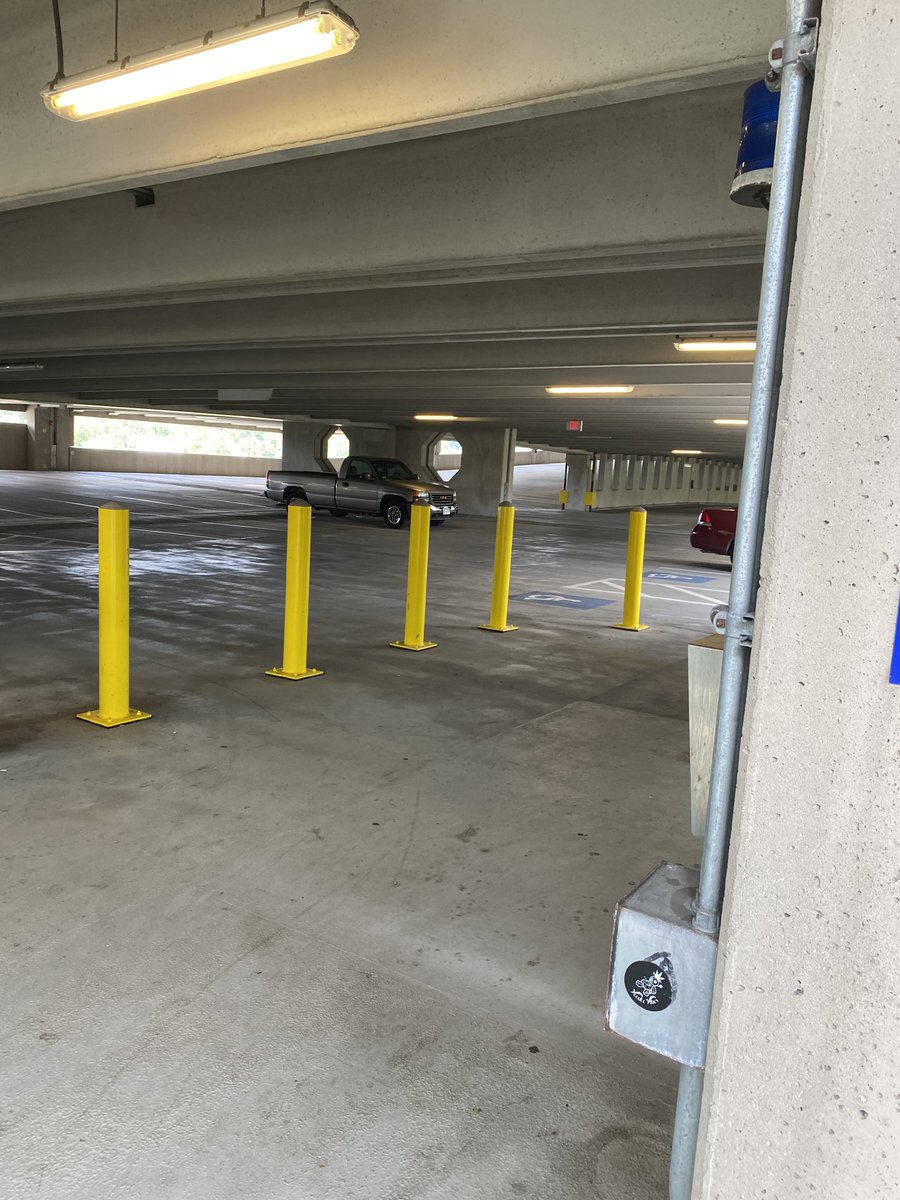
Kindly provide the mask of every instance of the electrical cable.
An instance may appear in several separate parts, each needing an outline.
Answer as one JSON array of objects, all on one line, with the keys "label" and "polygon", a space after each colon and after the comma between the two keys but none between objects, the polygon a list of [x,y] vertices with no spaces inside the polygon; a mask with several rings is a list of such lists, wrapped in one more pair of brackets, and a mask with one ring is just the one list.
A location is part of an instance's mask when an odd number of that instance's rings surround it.
[{"label": "electrical cable", "polygon": [[57,56],[57,72],[53,83],[60,81],[65,77],[63,39],[59,6],[59,0],[51,0],[51,4],[53,16],[55,32]]},{"label": "electrical cable", "polygon": [[119,55],[118,49],[119,45],[119,0],[115,0],[114,9],[114,52],[113,61],[118,63]]}]

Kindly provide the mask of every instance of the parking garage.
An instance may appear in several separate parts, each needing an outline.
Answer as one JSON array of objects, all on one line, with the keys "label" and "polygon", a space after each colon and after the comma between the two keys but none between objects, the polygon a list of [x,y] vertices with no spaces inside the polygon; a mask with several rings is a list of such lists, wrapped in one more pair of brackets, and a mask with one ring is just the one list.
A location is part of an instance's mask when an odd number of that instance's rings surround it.
[{"label": "parking garage", "polygon": [[[529,1196],[545,1200],[896,1195],[892,1069],[899,1036],[882,975],[896,937],[896,789],[890,723],[896,703],[896,516],[892,243],[884,208],[898,168],[880,149],[896,136],[896,54],[861,85],[858,65],[896,34],[852,1],[788,6],[786,72],[812,94],[806,167],[785,262],[790,304],[776,326],[766,310],[779,217],[729,199],[747,85],[781,69],[784,4],[658,8],[641,30],[623,6],[566,2],[551,17],[582,37],[545,39],[547,7],[353,3],[358,40],[342,56],[78,122],[60,119],[51,96],[116,53],[130,59],[262,19],[237,0],[174,8],[59,0],[65,71],[50,15],[23,8],[4,49],[0,245],[0,598],[3,638],[4,1149],[0,1194],[18,1197],[406,1199]],[[660,863],[709,868],[720,732],[714,745],[721,646],[746,665],[722,843],[721,930],[715,913],[707,1013],[668,941],[651,958],[674,1029],[701,1021],[702,1060],[616,1025],[617,908]],[[102,506],[128,510],[130,703],[151,718],[106,729],[75,719],[104,699]],[[410,499],[393,529],[383,507],[334,520],[309,483],[349,461],[396,461],[455,500],[431,527]],[[291,549],[309,486],[308,660],[321,677],[271,678],[289,645]],[[760,549],[690,542],[697,515],[748,509],[761,487]],[[409,628],[417,531],[426,531],[428,654],[398,654]],[[265,496],[267,471],[297,478],[291,510]],[[503,576],[498,521],[513,506],[510,576]],[[731,557],[739,583],[752,577],[753,609],[736,612]],[[498,578],[511,630],[494,635]],[[702,887],[682,923],[702,931]]]}]

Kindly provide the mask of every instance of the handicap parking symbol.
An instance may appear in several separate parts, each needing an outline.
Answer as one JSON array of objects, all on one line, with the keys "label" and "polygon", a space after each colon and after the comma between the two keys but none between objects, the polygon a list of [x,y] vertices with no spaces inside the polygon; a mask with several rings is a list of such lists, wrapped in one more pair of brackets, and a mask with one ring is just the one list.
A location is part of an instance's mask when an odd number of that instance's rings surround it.
[{"label": "handicap parking symbol", "polygon": [[547,605],[566,610],[586,610],[600,607],[610,604],[612,600],[586,596],[575,596],[568,594],[550,591],[531,591],[510,596],[510,600]]}]

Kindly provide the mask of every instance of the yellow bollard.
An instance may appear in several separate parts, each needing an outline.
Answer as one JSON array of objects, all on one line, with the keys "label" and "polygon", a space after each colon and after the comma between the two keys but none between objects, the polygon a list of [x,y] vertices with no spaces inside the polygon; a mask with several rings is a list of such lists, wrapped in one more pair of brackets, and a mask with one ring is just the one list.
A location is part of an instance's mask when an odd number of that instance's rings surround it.
[{"label": "yellow bollard", "polygon": [[630,512],[625,586],[623,620],[612,628],[641,632],[649,627],[640,623],[640,611],[644,550],[647,515],[646,508],[636,508]]},{"label": "yellow bollard", "polygon": [[99,709],[77,714],[78,718],[106,728],[147,719],[151,714],[129,708],[129,511],[112,502],[98,509],[99,629]]},{"label": "yellow bollard", "polygon": [[565,508],[569,500],[569,494],[568,490],[564,488],[560,491],[559,496],[559,501],[561,508]]},{"label": "yellow bollard", "polygon": [[596,504],[597,497],[595,491],[585,491],[583,498],[583,504],[586,511],[592,511]]},{"label": "yellow bollard", "polygon": [[408,578],[405,628],[403,640],[389,643],[393,647],[413,651],[420,651],[435,647],[437,643],[425,641],[425,622],[428,562],[431,514],[429,501],[417,501],[410,508],[411,523],[409,541]]},{"label": "yellow bollard", "polygon": [[307,666],[309,595],[311,548],[312,509],[305,501],[293,500],[288,505],[286,570],[283,649],[283,666],[266,671],[267,675],[293,680],[300,680],[322,675],[322,671]]},{"label": "yellow bollard", "polygon": [[489,623],[479,626],[480,629],[496,632],[516,631],[516,626],[507,624],[507,620],[515,509],[509,502],[504,502],[499,505],[495,546],[491,610]]}]

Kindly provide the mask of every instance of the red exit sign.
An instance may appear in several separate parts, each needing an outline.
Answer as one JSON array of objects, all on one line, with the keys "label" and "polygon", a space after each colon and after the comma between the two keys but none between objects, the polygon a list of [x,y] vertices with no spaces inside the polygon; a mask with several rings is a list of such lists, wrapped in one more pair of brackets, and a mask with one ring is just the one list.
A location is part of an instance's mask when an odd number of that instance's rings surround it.
[{"label": "red exit sign", "polygon": [[582,432],[583,428],[583,421],[579,420],[568,420],[566,424],[566,430],[569,432]]}]

